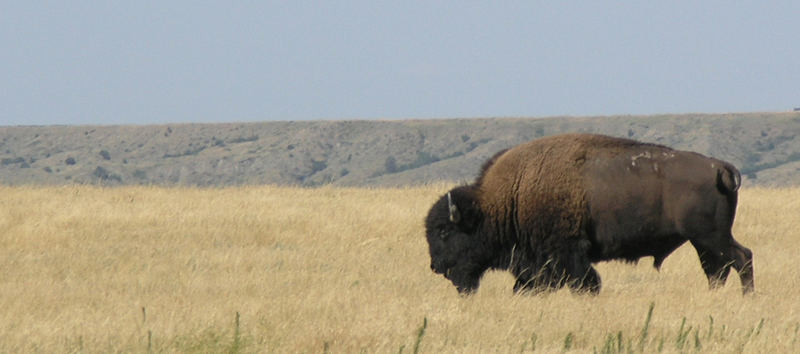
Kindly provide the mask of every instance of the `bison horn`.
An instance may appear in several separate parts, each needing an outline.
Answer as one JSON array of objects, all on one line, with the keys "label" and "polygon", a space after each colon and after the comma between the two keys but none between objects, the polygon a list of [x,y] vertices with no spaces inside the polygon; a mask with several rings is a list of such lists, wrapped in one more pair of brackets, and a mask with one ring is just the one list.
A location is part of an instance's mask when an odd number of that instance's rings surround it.
[{"label": "bison horn", "polygon": [[447,194],[448,201],[449,219],[449,220],[454,223],[458,223],[460,220],[460,214],[455,204],[453,204],[451,194],[449,191]]}]

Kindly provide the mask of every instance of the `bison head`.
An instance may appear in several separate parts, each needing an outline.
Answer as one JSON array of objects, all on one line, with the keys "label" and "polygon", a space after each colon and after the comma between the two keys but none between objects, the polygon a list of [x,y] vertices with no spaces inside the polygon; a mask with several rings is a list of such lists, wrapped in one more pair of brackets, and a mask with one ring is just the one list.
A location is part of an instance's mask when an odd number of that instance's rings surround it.
[{"label": "bison head", "polygon": [[480,236],[479,228],[483,217],[477,198],[477,190],[471,186],[462,186],[453,189],[441,197],[431,208],[425,221],[426,233],[431,259],[431,268],[435,273],[442,274],[454,284],[460,293],[467,294],[475,291],[478,287],[481,276],[488,269],[492,259],[489,249]]}]

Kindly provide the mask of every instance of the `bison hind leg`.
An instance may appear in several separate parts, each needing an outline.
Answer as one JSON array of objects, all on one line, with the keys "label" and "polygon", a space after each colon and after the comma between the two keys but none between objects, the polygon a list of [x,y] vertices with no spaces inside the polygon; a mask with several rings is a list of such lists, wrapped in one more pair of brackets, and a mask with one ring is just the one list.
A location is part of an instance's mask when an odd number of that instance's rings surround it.
[{"label": "bison hind leg", "polygon": [[737,265],[737,270],[739,270],[738,263],[731,252],[733,249],[728,247],[716,245],[712,247],[704,245],[700,242],[692,242],[696,250],[703,269],[707,277],[710,289],[715,289],[724,285],[729,275],[731,266]]},{"label": "bison hind leg", "polygon": [[702,266],[703,270],[707,277],[710,290],[711,289],[715,289],[724,285],[728,277],[732,263],[733,262],[726,262],[726,257],[720,251],[701,248],[695,245],[696,250]]},{"label": "bison hind leg", "polygon": [[710,288],[714,289],[723,285],[727,279],[731,267],[735,268],[739,275],[743,288],[743,292],[746,294],[754,290],[752,258],[752,252],[747,248],[735,241],[729,233],[716,238],[714,234],[710,237],[692,240],[691,241],[697,252],[701,262],[702,267],[707,276]]},{"label": "bison hind leg", "polygon": [[739,275],[743,289],[743,293],[747,294],[754,291],[754,277],[752,259],[752,251],[749,249],[743,246],[734,240],[733,243],[733,247],[734,259],[733,266],[737,271]]}]

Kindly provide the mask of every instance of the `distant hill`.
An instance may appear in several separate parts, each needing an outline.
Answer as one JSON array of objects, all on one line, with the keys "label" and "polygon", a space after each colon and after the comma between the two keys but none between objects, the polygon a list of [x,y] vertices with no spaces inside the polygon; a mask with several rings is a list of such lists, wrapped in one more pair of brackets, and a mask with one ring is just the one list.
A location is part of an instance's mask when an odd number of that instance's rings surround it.
[{"label": "distant hill", "polygon": [[484,160],[497,151],[538,137],[569,132],[590,132],[630,138],[698,152],[732,162],[743,172],[746,186],[800,186],[800,112],[774,113],[700,114],[637,116],[465,119],[385,121],[333,121],[155,125],[141,126],[0,126],[0,183],[8,185],[35,184],[53,185],[70,184],[197,186],[229,186],[246,184],[376,186],[392,186],[429,183],[435,181],[471,181]]}]

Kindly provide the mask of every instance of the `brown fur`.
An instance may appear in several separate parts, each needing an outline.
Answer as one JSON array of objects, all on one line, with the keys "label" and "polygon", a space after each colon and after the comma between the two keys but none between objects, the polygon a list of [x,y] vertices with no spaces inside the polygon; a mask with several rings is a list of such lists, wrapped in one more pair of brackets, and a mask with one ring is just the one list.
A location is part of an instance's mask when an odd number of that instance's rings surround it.
[{"label": "brown fur", "polygon": [[735,241],[730,233],[736,206],[740,177],[735,167],[723,161],[654,144],[640,143],[632,140],[587,134],[568,134],[538,139],[498,153],[486,162],[474,184],[455,188],[451,192],[453,205],[465,216],[461,222],[449,223],[445,217],[449,203],[443,197],[432,207],[426,220],[426,228],[434,271],[445,274],[461,291],[469,292],[477,288],[480,275],[487,268],[509,269],[518,278],[514,290],[526,289],[557,288],[567,284],[575,290],[599,291],[600,278],[590,263],[612,259],[634,261],[644,256],[653,256],[655,268],[675,249],[688,240],[696,247],[711,285],[725,280],[731,265],[739,271],[745,292],[752,291],[752,253]]}]

